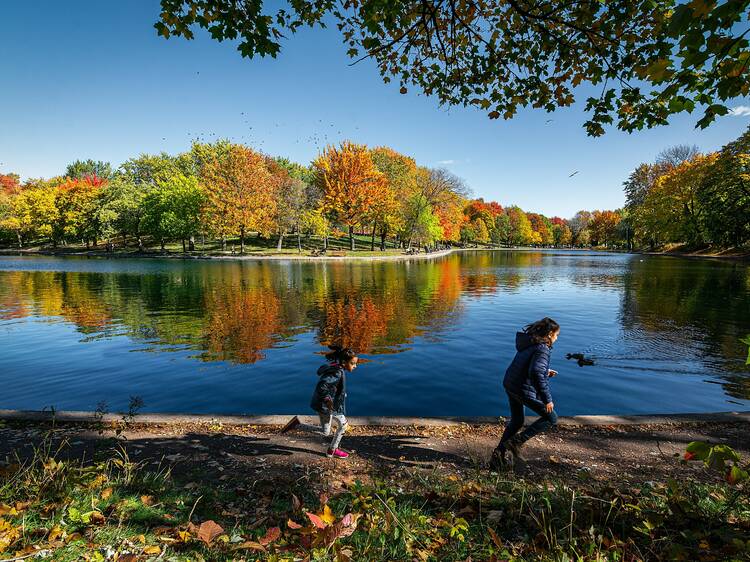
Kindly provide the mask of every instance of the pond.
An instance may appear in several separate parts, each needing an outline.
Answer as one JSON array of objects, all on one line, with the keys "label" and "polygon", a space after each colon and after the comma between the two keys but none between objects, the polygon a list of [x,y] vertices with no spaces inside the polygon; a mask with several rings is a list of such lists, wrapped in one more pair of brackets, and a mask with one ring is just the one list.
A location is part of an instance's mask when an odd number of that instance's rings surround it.
[{"label": "pond", "polygon": [[[309,400],[326,343],[340,342],[361,351],[362,366],[349,377],[349,415],[506,415],[508,409],[500,381],[514,353],[514,333],[525,324],[546,315],[558,320],[563,330],[552,352],[552,367],[561,373],[551,384],[559,414],[704,412],[750,409],[750,367],[746,366],[747,345],[739,341],[750,332],[750,268],[746,262],[570,251],[479,251],[457,253],[433,260],[387,261],[281,261],[0,257],[0,408],[23,409],[93,410],[104,400],[111,411],[126,409],[130,396],[140,396],[147,412],[262,414],[309,413]],[[596,365],[581,367],[565,358],[566,353],[585,353]]]}]

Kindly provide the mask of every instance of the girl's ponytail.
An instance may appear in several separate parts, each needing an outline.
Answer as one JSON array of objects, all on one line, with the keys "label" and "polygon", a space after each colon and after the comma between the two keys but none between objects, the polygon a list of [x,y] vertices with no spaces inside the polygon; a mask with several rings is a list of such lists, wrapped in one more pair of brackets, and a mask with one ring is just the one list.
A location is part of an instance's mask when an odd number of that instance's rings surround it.
[{"label": "girl's ponytail", "polygon": [[350,362],[356,357],[356,353],[350,348],[346,348],[336,345],[330,345],[329,348],[331,351],[325,355],[327,360],[341,364]]}]

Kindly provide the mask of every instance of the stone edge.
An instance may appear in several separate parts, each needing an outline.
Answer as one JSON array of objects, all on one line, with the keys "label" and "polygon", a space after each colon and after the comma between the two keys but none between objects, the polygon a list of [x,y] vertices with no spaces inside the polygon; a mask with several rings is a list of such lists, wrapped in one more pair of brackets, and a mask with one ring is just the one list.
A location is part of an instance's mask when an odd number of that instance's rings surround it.
[{"label": "stone edge", "polygon": [[[750,411],[734,412],[638,415],[587,415],[560,417],[559,424],[567,426],[649,425],[656,424],[683,424],[721,422],[726,423],[750,422]],[[221,415],[197,414],[143,413],[136,416],[132,423],[149,425],[190,424],[197,424],[249,426],[276,426],[285,424],[293,415]],[[463,417],[421,417],[355,416],[348,418],[350,423],[357,426],[387,427],[410,426],[426,427],[441,426],[497,424],[504,418],[487,416]],[[0,420],[35,421],[74,423],[90,423],[98,421],[112,422],[122,419],[123,414],[106,414],[100,417],[95,412],[85,411],[41,411],[0,409]],[[316,416],[299,415],[300,420],[304,423],[319,423]]]}]

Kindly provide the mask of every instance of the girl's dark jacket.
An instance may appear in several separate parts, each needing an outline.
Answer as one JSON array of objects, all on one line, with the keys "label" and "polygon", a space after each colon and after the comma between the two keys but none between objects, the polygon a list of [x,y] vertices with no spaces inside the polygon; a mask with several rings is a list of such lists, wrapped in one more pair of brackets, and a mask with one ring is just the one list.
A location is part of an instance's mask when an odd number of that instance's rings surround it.
[{"label": "girl's dark jacket", "polygon": [[[317,372],[319,379],[315,388],[310,404],[313,410],[325,414],[338,414],[345,415],[346,384],[345,371],[339,364],[332,363],[330,364],[322,365]],[[330,398],[333,403],[333,409],[330,411],[324,403],[324,398]]]},{"label": "girl's dark jacket", "polygon": [[537,400],[545,404],[552,402],[548,379],[548,373],[550,358],[550,347],[544,343],[534,343],[530,337],[524,332],[517,332],[516,337],[516,346],[517,352],[512,362],[506,371],[503,383],[506,390],[513,394],[533,400]]}]

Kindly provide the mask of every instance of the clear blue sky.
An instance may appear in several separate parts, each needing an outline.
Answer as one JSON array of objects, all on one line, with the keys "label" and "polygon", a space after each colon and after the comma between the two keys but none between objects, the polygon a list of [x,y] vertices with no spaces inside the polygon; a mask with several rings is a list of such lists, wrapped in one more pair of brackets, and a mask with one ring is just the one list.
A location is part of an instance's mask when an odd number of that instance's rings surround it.
[{"label": "clear blue sky", "polygon": [[581,127],[584,117],[581,105],[551,114],[532,110],[524,111],[511,121],[492,121],[475,109],[439,108],[435,100],[415,93],[400,95],[396,84],[383,84],[373,64],[366,61],[351,68],[337,29],[305,30],[287,41],[278,59],[243,59],[231,43],[217,43],[201,32],[194,41],[159,38],[153,28],[159,9],[158,0],[98,1],[36,1],[6,0],[0,3],[0,172],[18,172],[23,178],[58,175],[71,160],[90,158],[118,163],[137,154],[165,151],[175,153],[188,149],[192,139],[227,138],[307,164],[325,143],[349,139],[372,146],[387,145],[412,156],[423,166],[444,166],[465,179],[476,195],[551,215],[571,216],[579,208],[615,208],[623,205],[622,182],[638,163],[652,160],[661,149],[677,143],[697,144],[702,150],[713,150],[739,136],[750,123],[749,116],[726,116],[706,131],[694,130],[694,116],[676,118],[671,126],[630,135],[611,130],[604,138],[589,139]]}]

